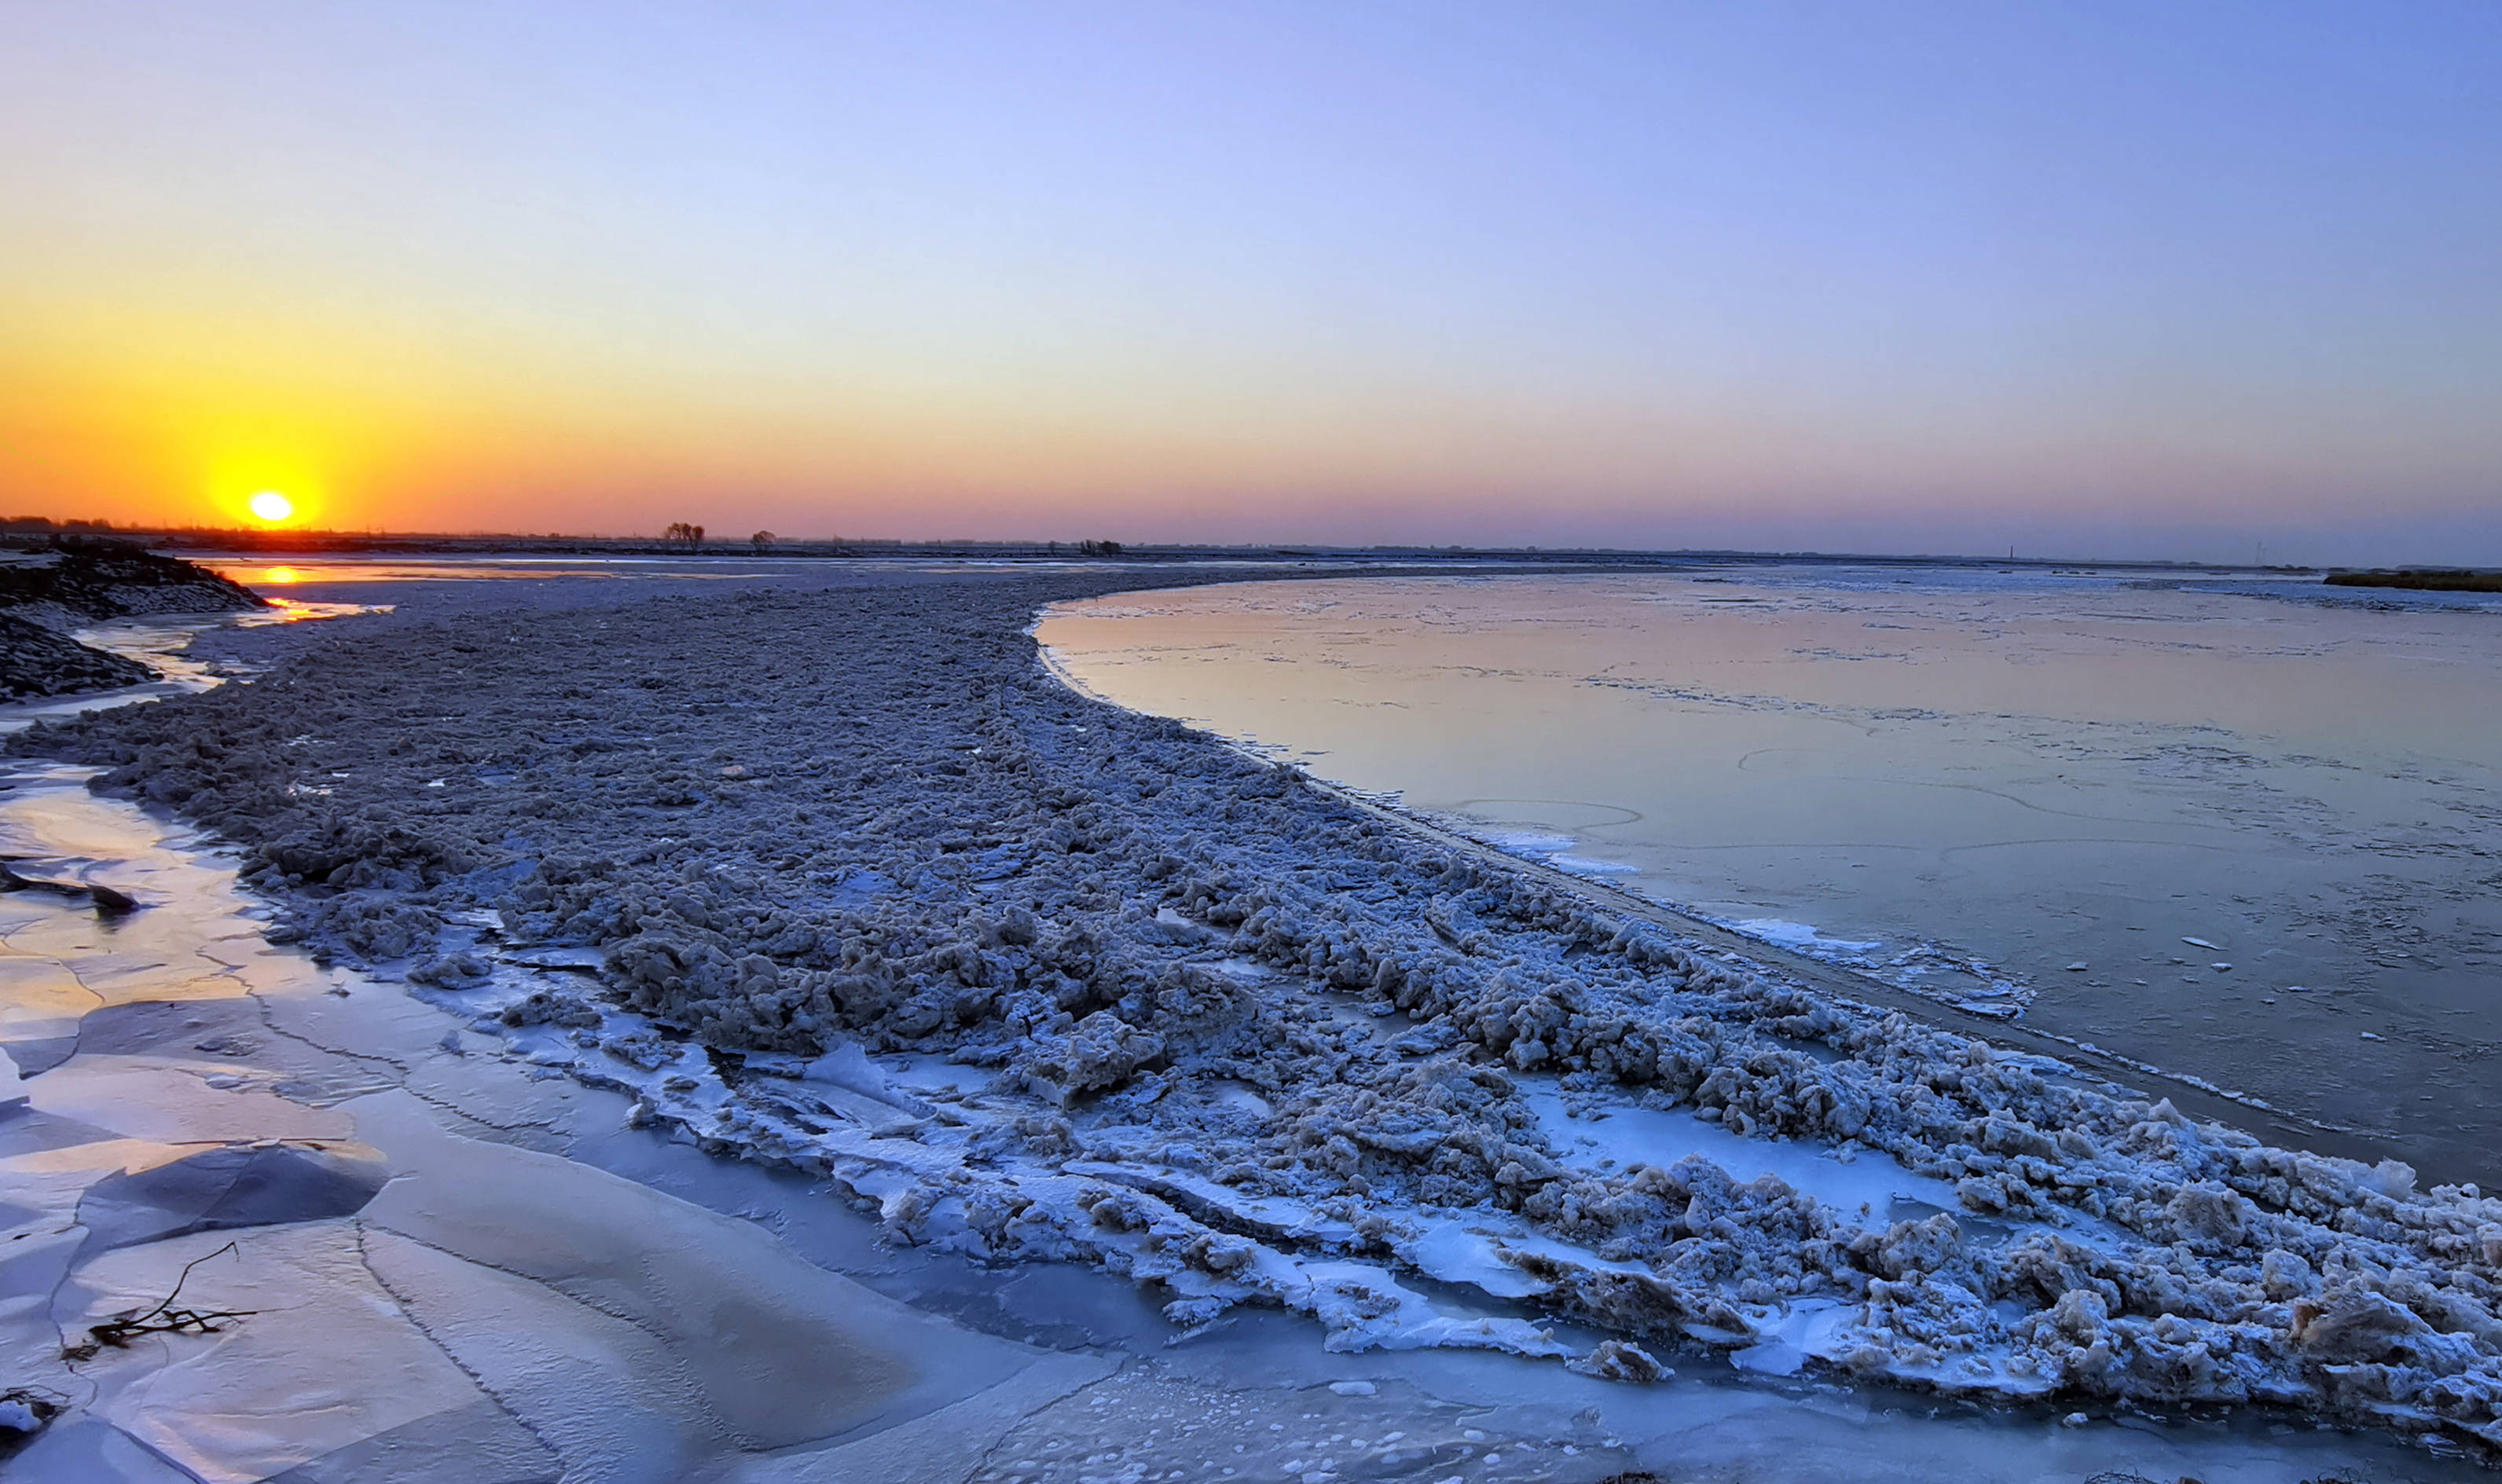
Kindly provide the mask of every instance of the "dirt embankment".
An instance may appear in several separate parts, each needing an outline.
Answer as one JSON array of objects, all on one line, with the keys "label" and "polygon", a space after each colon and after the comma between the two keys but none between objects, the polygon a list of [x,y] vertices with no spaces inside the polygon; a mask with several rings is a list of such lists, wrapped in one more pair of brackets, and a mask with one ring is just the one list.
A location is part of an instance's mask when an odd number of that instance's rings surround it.
[{"label": "dirt embankment", "polygon": [[0,554],[0,698],[21,699],[137,685],[154,677],[144,664],[77,641],[71,631],[88,624],[140,615],[242,611],[266,606],[264,600],[242,586],[189,562],[153,554],[128,543],[97,539]]}]

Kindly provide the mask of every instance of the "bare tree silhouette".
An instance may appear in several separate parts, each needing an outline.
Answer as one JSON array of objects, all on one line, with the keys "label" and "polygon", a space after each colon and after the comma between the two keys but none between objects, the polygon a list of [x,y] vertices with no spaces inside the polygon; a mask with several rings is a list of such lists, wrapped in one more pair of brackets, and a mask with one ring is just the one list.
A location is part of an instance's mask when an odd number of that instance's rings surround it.
[{"label": "bare tree silhouette", "polygon": [[664,532],[664,539],[673,542],[682,542],[692,551],[700,551],[705,529],[702,525],[678,521],[667,526]]},{"label": "bare tree silhouette", "polygon": [[775,533],[768,529],[761,529],[753,533],[750,538],[751,544],[755,552],[761,555],[768,551],[779,539]]}]

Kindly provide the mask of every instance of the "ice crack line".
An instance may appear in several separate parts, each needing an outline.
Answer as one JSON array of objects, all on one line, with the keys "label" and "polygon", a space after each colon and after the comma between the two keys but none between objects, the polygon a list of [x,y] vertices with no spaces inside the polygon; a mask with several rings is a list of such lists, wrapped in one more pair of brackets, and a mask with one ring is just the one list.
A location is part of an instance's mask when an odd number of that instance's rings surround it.
[{"label": "ice crack line", "polygon": [[368,1223],[361,1220],[353,1222],[359,1266],[392,1301],[408,1324],[507,1416],[565,1467],[569,1474],[572,1467],[563,1450],[519,1410],[478,1371],[462,1360],[417,1313],[410,1298],[397,1290],[374,1265],[366,1241]]},{"label": "ice crack line", "polygon": [[[457,1262],[495,1272],[535,1287],[635,1330],[659,1349],[679,1371],[680,1393],[692,1400],[716,1437],[746,1449],[750,1442],[721,1415],[703,1390],[685,1370],[679,1343],[639,1317],[550,1281],[505,1265],[469,1256],[379,1221],[358,1221],[360,1258],[364,1230],[371,1227]],[[406,1300],[385,1284],[386,1290],[406,1308]],[[423,1326],[411,1312],[411,1323]]]},{"label": "ice crack line", "polygon": [[429,1106],[482,1128],[512,1134],[536,1131],[556,1137],[561,1134],[553,1120],[504,1124],[480,1116],[447,1099],[427,1094],[410,1083],[409,1079],[418,1064],[378,1053],[366,1053],[325,1044],[278,1024],[264,995],[254,991],[248,995],[258,1008],[265,1027],[271,1033],[292,1040],[315,1051],[357,1062],[378,1063],[389,1067],[398,1074],[397,1080],[389,1085]]},{"label": "ice crack line", "polygon": [[[1021,1412],[979,1456],[962,1478],[968,1482],[993,1467],[995,1459],[1006,1450],[1018,1430],[1043,1413],[1065,1402],[1072,1401],[1126,1375],[1133,1363],[1124,1362],[1107,1373],[1061,1395],[1040,1401]],[[1045,1359],[1038,1359],[1007,1380],[1012,1380],[1046,1363]]]}]

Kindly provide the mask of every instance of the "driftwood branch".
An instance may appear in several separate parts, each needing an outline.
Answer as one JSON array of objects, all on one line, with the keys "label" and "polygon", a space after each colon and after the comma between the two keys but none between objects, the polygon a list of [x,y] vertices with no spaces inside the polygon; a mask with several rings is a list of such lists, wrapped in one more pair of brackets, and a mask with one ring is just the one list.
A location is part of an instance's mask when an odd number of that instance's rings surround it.
[{"label": "driftwood branch", "polygon": [[218,1332],[221,1322],[248,1317],[258,1311],[201,1310],[176,1307],[176,1301],[193,1268],[215,1257],[237,1253],[236,1245],[231,1242],[185,1265],[171,1293],[149,1309],[126,1311],[89,1329],[87,1340],[64,1349],[64,1359],[75,1362],[90,1359],[104,1348],[124,1348],[136,1337],[151,1333]]}]

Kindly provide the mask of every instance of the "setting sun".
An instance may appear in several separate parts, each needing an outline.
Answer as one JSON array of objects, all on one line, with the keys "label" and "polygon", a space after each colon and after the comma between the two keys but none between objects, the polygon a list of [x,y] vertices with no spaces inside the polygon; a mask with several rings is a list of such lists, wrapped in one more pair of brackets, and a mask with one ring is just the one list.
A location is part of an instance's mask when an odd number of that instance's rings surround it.
[{"label": "setting sun", "polygon": [[292,502],[284,494],[274,490],[265,490],[252,495],[248,506],[254,517],[266,523],[276,523],[287,521],[294,513]]}]

